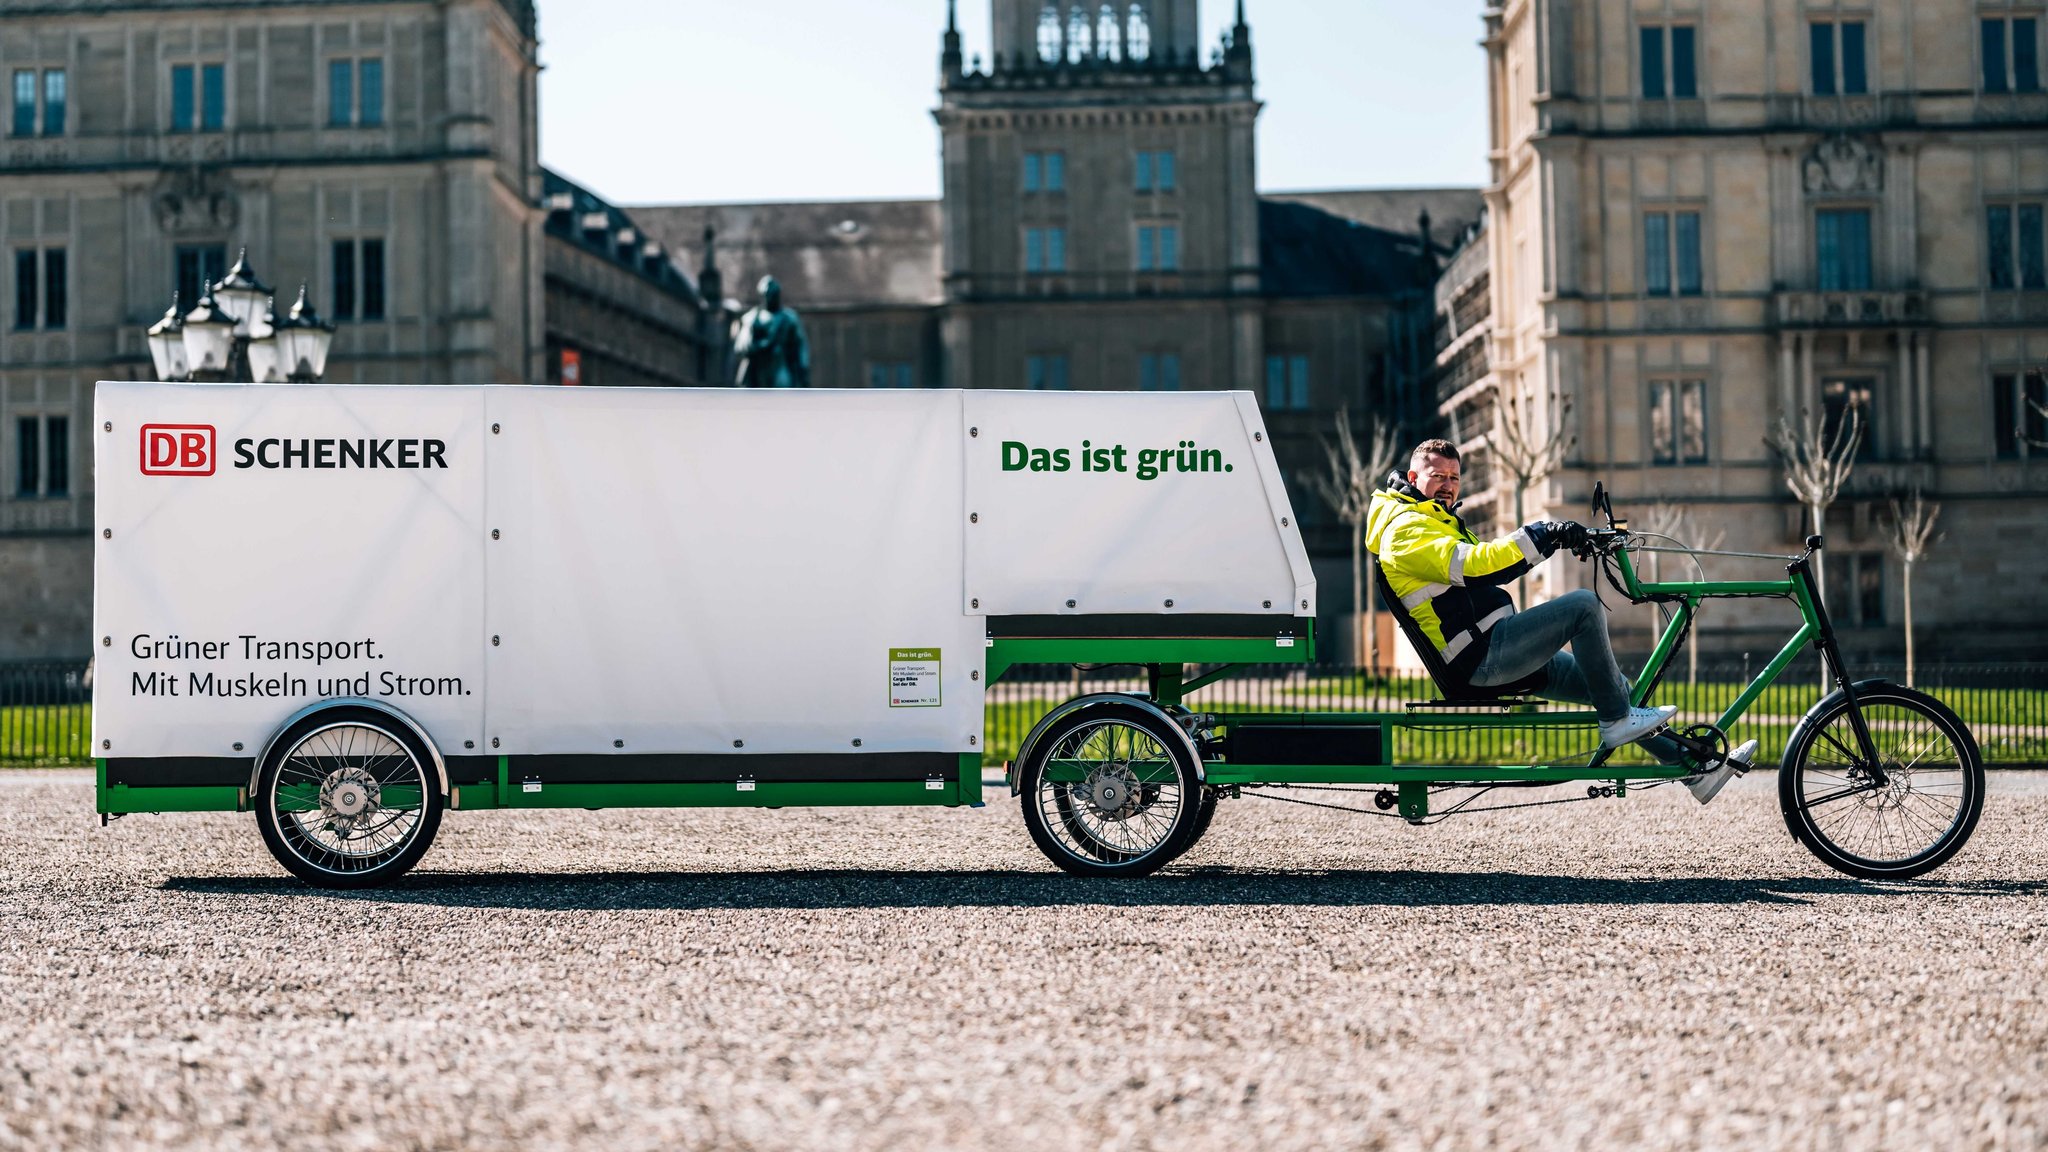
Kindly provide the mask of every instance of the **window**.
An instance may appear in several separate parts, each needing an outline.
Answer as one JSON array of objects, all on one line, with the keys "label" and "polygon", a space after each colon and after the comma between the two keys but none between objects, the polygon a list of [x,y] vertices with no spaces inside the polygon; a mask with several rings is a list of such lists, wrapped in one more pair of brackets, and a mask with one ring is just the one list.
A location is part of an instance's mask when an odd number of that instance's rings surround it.
[{"label": "window", "polygon": [[1060,152],[1027,152],[1024,156],[1022,185],[1025,192],[1064,192],[1064,154]]},{"label": "window", "polygon": [[2000,457],[2018,457],[2048,451],[2048,372],[2035,370],[2027,372],[1997,373],[1992,378],[1995,452]]},{"label": "window", "polygon": [[[1839,436],[1854,434],[1858,437],[1855,454],[1858,459],[1870,458],[1876,438],[1874,393],[1875,380],[1868,378],[1838,378],[1824,380],[1822,384],[1823,443],[1833,446]],[[1852,430],[1845,430],[1844,423],[1853,411],[1855,420]]]},{"label": "window", "polygon": [[1137,228],[1136,268],[1140,271],[1178,271],[1180,266],[1178,247],[1178,229],[1176,225],[1148,225]]},{"label": "window", "polygon": [[1050,64],[1059,62],[1061,54],[1061,41],[1060,18],[1056,5],[1048,4],[1041,11],[1037,34],[1037,46],[1041,62]]},{"label": "window", "polygon": [[1096,53],[1099,59],[1114,61],[1121,60],[1121,33],[1114,6],[1107,3],[1101,5],[1096,27]]},{"label": "window", "polygon": [[1650,383],[1651,458],[1654,464],[1665,465],[1703,464],[1708,462],[1705,392],[1705,380],[1655,380]]},{"label": "window", "polygon": [[379,126],[383,124],[384,110],[383,72],[381,58],[370,58],[360,61],[359,125],[368,126]]},{"label": "window", "polygon": [[[171,67],[171,130],[175,132],[193,131],[195,127],[195,108],[197,114],[196,127],[207,132],[224,129],[226,100],[224,64],[181,65]],[[197,80],[197,98],[195,106],[195,75]]]},{"label": "window", "polygon": [[1076,5],[1071,12],[1066,31],[1066,58],[1069,64],[1079,64],[1091,56],[1091,27],[1086,8]]},{"label": "window", "polygon": [[1266,399],[1268,408],[1275,410],[1306,410],[1310,405],[1309,386],[1309,361],[1307,356],[1270,355],[1266,359]]},{"label": "window", "polygon": [[43,327],[48,330],[61,330],[66,326],[68,319],[68,262],[66,249],[59,247],[43,249],[44,282],[44,304]]},{"label": "window", "polygon": [[59,247],[42,249],[26,248],[16,250],[15,328],[25,330],[37,329],[58,330],[65,327],[68,319],[68,263],[66,249]]},{"label": "window", "polygon": [[333,265],[333,316],[340,319],[381,320],[385,318],[385,287],[384,242],[380,237],[357,240],[337,240],[332,243]]},{"label": "window", "polygon": [[330,126],[346,126],[352,123],[354,111],[353,83],[354,73],[353,62],[348,60],[332,60],[329,66],[329,113],[328,122]]},{"label": "window", "polygon": [[1176,168],[1175,153],[1171,151],[1138,151],[1136,155],[1134,188],[1141,192],[1170,192],[1176,189]]},{"label": "window", "polygon": [[1694,99],[1698,96],[1695,57],[1695,28],[1689,25],[1645,26],[1639,30],[1640,64],[1643,99]]},{"label": "window", "polygon": [[2034,92],[2041,89],[2037,19],[2030,17],[2007,18],[1987,17],[1980,20],[1980,38],[1982,61],[1982,86],[1985,93]]},{"label": "window", "polygon": [[1823,210],[1816,213],[1816,253],[1820,291],[1863,291],[1871,288],[1870,212],[1866,209]]},{"label": "window", "polygon": [[39,279],[37,272],[37,252],[33,249],[20,249],[16,251],[15,324],[16,329],[31,329],[35,327],[39,309],[38,302]]},{"label": "window", "polygon": [[1066,270],[1064,235],[1064,229],[1059,227],[1035,228],[1025,229],[1025,269],[1027,273],[1062,272]]},{"label": "window", "polygon": [[2030,203],[1988,205],[1986,209],[1988,270],[1989,286],[1994,289],[2018,289],[2034,291],[2048,289],[2048,251],[2044,251],[2044,204]]},{"label": "window", "polygon": [[43,135],[48,136],[59,136],[64,134],[68,100],[68,81],[65,69],[46,69],[43,73]]},{"label": "window", "polygon": [[1852,627],[1876,627],[1884,624],[1884,574],[1885,558],[1883,552],[1846,552],[1827,556],[1824,565],[1827,586],[1825,604],[1835,625]]},{"label": "window", "polygon": [[880,389],[909,389],[915,387],[913,365],[908,362],[870,362],[867,367],[867,380],[869,388]]},{"label": "window", "polygon": [[201,67],[201,129],[207,131],[218,131],[224,127],[226,99],[224,66],[219,64],[206,64]]},{"label": "window", "polygon": [[13,72],[13,103],[12,134],[17,137],[34,135],[37,108],[36,99],[36,73],[32,70],[23,69]]},{"label": "window", "polygon": [[1645,290],[1652,295],[1698,295],[1702,290],[1700,215],[1695,211],[1645,213],[1644,239]]},{"label": "window", "polygon": [[16,435],[16,494],[23,498],[69,496],[70,459],[69,418],[61,415],[42,416],[29,416],[17,418]]},{"label": "window", "polygon": [[1862,95],[1868,92],[1865,57],[1865,24],[1859,21],[1819,22],[1810,25],[1810,57],[1812,90],[1815,95]]},{"label": "window", "polygon": [[224,278],[226,272],[225,247],[220,245],[180,246],[175,251],[175,288],[180,308],[190,310],[204,293],[205,286]]},{"label": "window", "polygon": [[175,132],[191,131],[194,126],[194,69],[189,65],[174,65],[171,70],[171,130]]},{"label": "window", "polygon": [[329,126],[340,127],[353,125],[372,126],[381,125],[383,118],[382,64],[381,58],[367,58],[360,60],[338,59],[329,61]]},{"label": "window", "polygon": [[1026,384],[1030,390],[1069,390],[1067,357],[1063,354],[1040,354],[1027,357]]},{"label": "window", "polygon": [[[67,110],[67,75],[63,68],[41,70],[41,135],[58,136],[64,134]],[[36,136],[38,120],[38,72],[32,69],[18,69],[13,72],[13,101],[12,134],[19,137]]]},{"label": "window", "polygon": [[1180,362],[1177,354],[1165,353],[1161,354],[1142,354],[1139,361],[1139,387],[1141,391],[1178,391],[1181,387]]}]

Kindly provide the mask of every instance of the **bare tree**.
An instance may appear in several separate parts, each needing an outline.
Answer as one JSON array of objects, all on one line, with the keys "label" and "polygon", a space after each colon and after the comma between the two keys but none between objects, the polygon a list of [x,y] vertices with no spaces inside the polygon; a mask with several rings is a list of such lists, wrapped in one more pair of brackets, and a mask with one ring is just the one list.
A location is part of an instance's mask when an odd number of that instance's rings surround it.
[{"label": "bare tree", "polygon": [[[1725,539],[1725,531],[1717,531],[1708,539],[1686,508],[1666,500],[1650,506],[1638,521],[1646,534],[1669,537],[1667,542],[1703,550],[1718,549]],[[1699,650],[1698,625],[1695,621],[1693,641],[1687,646],[1688,662],[1688,685],[1697,685]],[[1647,554],[1651,582],[1659,582],[1661,578],[1661,553],[1651,552]],[[1653,637],[1662,630],[1663,617],[1654,604]]]},{"label": "bare tree", "polygon": [[1913,614],[1912,580],[1914,565],[1925,557],[1939,538],[1933,531],[1940,512],[1940,505],[1926,500],[1917,486],[1905,502],[1895,497],[1890,502],[1890,515],[1885,525],[1888,544],[1901,560],[1903,565],[1906,656],[1906,685],[1912,687],[1915,681],[1915,636]]},{"label": "bare tree", "polygon": [[[1525,497],[1528,490],[1552,475],[1573,447],[1576,439],[1566,428],[1572,402],[1553,390],[1548,405],[1539,411],[1534,394],[1525,382],[1509,383],[1505,378],[1496,383],[1493,427],[1485,438],[1491,460],[1512,480],[1514,527],[1525,522]],[[1525,580],[1516,581],[1517,603],[1526,605]]]},{"label": "bare tree", "polygon": [[[1784,464],[1786,486],[1810,516],[1813,534],[1823,533],[1826,513],[1852,472],[1863,432],[1861,404],[1846,404],[1831,436],[1820,413],[1802,408],[1796,427],[1781,417],[1764,441],[1778,454]],[[1825,592],[1824,560],[1816,556],[1816,581]]]},{"label": "bare tree", "polygon": [[1325,455],[1325,469],[1304,475],[1303,479],[1347,527],[1350,538],[1354,628],[1362,629],[1355,651],[1375,674],[1379,667],[1375,602],[1366,592],[1363,546],[1364,529],[1376,485],[1392,464],[1399,447],[1395,428],[1369,415],[1363,420],[1362,437],[1354,433],[1348,409],[1340,409],[1335,417],[1336,441],[1318,436]]}]

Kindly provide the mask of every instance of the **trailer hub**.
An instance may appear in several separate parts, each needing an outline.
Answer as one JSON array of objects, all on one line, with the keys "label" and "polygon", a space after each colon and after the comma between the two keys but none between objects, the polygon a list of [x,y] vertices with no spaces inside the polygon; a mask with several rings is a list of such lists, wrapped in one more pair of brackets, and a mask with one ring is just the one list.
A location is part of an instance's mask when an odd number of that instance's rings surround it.
[{"label": "trailer hub", "polygon": [[359,767],[348,767],[333,771],[322,783],[320,797],[322,807],[330,817],[353,819],[379,806],[380,796],[379,784],[372,774]]},{"label": "trailer hub", "polygon": [[1120,821],[1128,819],[1141,809],[1141,787],[1137,776],[1124,763],[1111,763],[1094,768],[1075,790],[1098,816],[1106,820]]}]

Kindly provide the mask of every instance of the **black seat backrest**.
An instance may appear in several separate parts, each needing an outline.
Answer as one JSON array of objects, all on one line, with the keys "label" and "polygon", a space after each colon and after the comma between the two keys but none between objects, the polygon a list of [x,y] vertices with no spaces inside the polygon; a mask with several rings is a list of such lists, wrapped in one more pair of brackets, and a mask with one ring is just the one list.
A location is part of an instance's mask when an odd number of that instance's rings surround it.
[{"label": "black seat backrest", "polygon": [[1491,702],[1501,697],[1539,690],[1545,677],[1540,673],[1509,684],[1491,687],[1473,686],[1452,671],[1413,618],[1400,603],[1375,556],[1368,555],[1366,561],[1373,574],[1374,584],[1386,609],[1394,618],[1445,700],[1459,702]]}]

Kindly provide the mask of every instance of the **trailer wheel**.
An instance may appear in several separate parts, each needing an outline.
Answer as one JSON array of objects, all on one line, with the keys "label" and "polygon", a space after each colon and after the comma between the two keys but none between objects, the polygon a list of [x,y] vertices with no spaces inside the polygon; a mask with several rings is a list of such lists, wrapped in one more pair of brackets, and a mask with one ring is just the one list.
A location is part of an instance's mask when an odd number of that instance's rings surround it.
[{"label": "trailer wheel", "polygon": [[426,851],[438,828],[443,802],[429,752],[405,726],[372,709],[340,707],[304,718],[281,735],[261,771],[254,805],[261,834],[272,855],[291,873],[312,885],[334,888],[366,888],[388,883],[412,868]]},{"label": "trailer wheel", "polygon": [[1177,733],[1138,708],[1106,707],[1076,713],[1045,733],[1021,769],[1024,817],[1033,840],[1052,862],[1069,873],[1088,876],[1143,876],[1166,864],[1184,848],[1198,816],[1202,791],[1195,762]]}]

